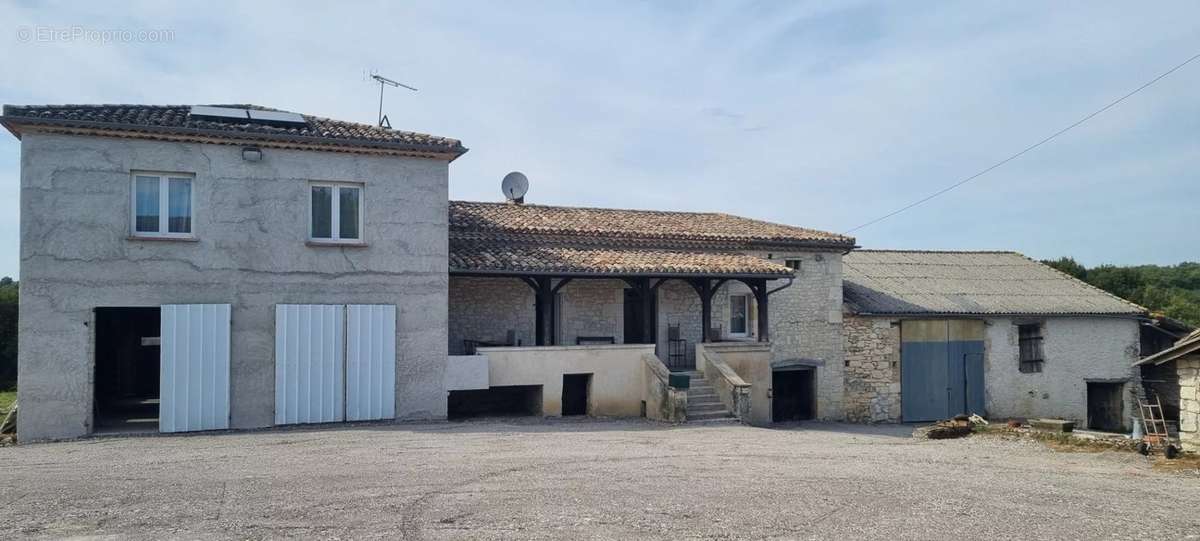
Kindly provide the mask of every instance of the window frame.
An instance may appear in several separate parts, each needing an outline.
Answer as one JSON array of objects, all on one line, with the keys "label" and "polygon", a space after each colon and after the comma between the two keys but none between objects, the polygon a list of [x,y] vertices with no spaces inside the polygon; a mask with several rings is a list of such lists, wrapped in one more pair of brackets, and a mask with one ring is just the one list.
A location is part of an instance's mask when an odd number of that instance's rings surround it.
[{"label": "window frame", "polygon": [[784,258],[784,265],[794,271],[801,271],[802,267],[803,260],[798,258]]},{"label": "window frame", "polygon": [[[1021,373],[1042,373],[1045,362],[1044,344],[1045,334],[1045,327],[1043,322],[1030,321],[1017,323],[1018,367]],[[1023,335],[1023,329],[1035,328],[1037,333],[1027,333],[1031,336]],[[1030,353],[1027,359],[1027,352]],[[1036,355],[1032,354],[1036,351]]]},{"label": "window frame", "polygon": [[[730,307],[729,316],[729,337],[745,338],[750,336],[750,313],[751,309],[750,300],[750,295],[743,293],[733,293],[729,295],[729,303]],[[739,332],[735,332],[733,323],[734,313],[734,298],[740,298],[744,304],[743,321],[743,331]]]},{"label": "window frame", "polygon": [[[179,239],[190,240],[196,238],[196,178],[194,173],[157,171],[133,170],[130,175],[130,237],[137,238],[162,239]],[[138,177],[153,177],[158,179],[159,185],[159,217],[158,231],[139,231],[137,225],[138,212],[137,205],[137,189]],[[189,184],[189,231],[185,233],[170,232],[170,183],[172,179],[178,179],[187,180]]]},{"label": "window frame", "polygon": [[[364,244],[365,185],[361,183],[348,182],[310,181],[307,186],[308,192],[308,208],[307,239],[309,243],[317,244],[360,245]],[[342,188],[353,188],[358,190],[358,238],[341,238],[340,228],[341,224],[340,192]],[[314,188],[323,187],[332,189],[331,198],[330,237],[315,237],[313,233],[314,219],[313,196]]]}]

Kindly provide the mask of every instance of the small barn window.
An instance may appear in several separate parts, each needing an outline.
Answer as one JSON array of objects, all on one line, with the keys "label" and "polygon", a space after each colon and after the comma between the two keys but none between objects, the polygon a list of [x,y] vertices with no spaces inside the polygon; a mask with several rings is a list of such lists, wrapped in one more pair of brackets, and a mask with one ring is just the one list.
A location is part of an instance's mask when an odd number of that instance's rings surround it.
[{"label": "small barn window", "polygon": [[1044,361],[1042,327],[1041,323],[1018,324],[1019,344],[1019,367],[1021,372],[1030,373],[1042,372]]},{"label": "small barn window", "polygon": [[785,266],[793,270],[797,271],[801,270],[802,260],[798,259],[785,259]]}]

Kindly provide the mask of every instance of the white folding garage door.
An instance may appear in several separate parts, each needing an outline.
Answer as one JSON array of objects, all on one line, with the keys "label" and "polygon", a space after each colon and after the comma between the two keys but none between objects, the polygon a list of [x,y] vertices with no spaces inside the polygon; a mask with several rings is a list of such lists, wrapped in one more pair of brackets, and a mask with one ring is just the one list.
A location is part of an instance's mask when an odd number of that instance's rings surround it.
[{"label": "white folding garage door", "polygon": [[230,321],[231,306],[227,304],[194,304],[190,305],[162,305],[160,311],[161,338],[160,347],[160,402],[159,423],[161,432],[175,432],[224,429],[229,427]]},{"label": "white folding garage door", "polygon": [[343,348],[344,310],[343,305],[276,305],[276,346],[275,424],[315,423],[340,421],[344,419]]},{"label": "white folding garage door", "polygon": [[347,393],[346,397],[347,419],[352,421],[391,418],[395,418],[395,333],[396,317],[395,306],[385,305],[348,305],[347,310],[347,332],[346,363]]},{"label": "white folding garage door", "polygon": [[278,305],[276,311],[276,424],[310,423],[393,418],[395,414],[395,307],[388,305]]}]

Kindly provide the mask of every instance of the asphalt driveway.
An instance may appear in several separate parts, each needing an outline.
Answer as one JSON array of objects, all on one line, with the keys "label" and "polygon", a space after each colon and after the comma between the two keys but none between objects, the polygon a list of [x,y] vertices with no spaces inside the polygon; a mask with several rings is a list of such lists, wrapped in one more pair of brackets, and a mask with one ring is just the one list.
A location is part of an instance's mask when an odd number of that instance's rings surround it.
[{"label": "asphalt driveway", "polygon": [[1119,538],[1200,539],[1200,476],[1156,471],[1148,459],[1129,453],[1059,453],[1036,443],[979,437],[948,441],[919,441],[908,436],[912,429],[813,423],[779,430],[726,425],[668,427],[636,421],[571,421],[524,423],[492,422],[345,427],[173,437],[107,438],[1,448],[0,537],[118,536],[125,538],[399,537],[416,539],[505,538],[708,538],[1115,539]]}]

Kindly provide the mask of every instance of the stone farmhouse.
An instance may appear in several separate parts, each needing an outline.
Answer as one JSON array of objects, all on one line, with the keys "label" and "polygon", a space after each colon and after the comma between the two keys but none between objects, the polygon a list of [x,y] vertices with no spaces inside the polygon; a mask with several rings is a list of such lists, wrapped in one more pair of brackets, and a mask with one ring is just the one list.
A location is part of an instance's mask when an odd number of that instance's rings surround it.
[{"label": "stone farmhouse", "polygon": [[251,106],[66,105],[5,107],[0,122],[21,141],[21,316],[19,326],[19,433],[22,440],[65,438],[105,432],[178,432],[369,420],[432,420],[496,414],[640,416],[672,422],[726,420],[758,424],[814,419],[866,422],[922,421],[970,411],[996,417],[1054,416],[1119,430],[1128,417],[1146,311],[1013,253],[865,252],[848,236],[722,214],[545,206],[521,201],[469,202],[448,199],[449,164],[468,150],[457,140]]}]

